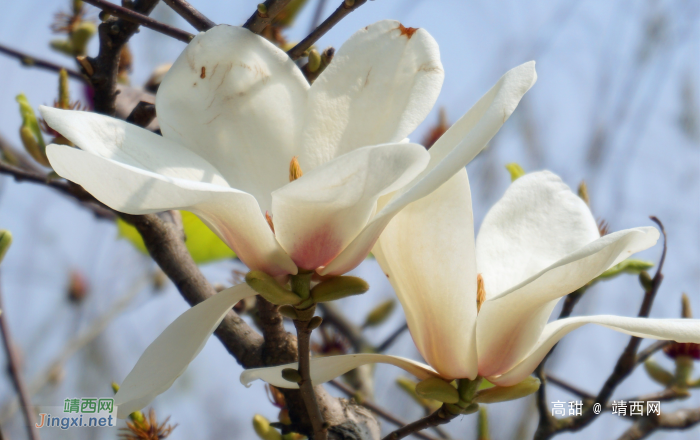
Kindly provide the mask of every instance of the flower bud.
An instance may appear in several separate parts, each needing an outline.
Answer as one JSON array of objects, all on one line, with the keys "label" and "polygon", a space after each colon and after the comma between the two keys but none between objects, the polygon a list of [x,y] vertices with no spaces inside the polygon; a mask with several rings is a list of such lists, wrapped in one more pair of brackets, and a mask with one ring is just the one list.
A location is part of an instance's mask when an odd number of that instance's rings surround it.
[{"label": "flower bud", "polygon": [[307,327],[311,330],[318,328],[321,324],[323,320],[320,316],[314,316],[308,323]]},{"label": "flower bud", "polygon": [[302,380],[302,378],[298,370],[291,368],[287,368],[282,370],[281,374],[282,378],[290,382],[296,383],[300,383]]},{"label": "flower bud", "polygon": [[267,16],[268,10],[267,6],[263,3],[259,3],[257,6],[257,10],[260,17],[266,18]]},{"label": "flower bud", "polygon": [[382,324],[391,314],[394,310],[396,306],[396,300],[390,299],[381,303],[374,308],[370,312],[367,316],[363,325],[363,328],[376,326]]},{"label": "flower bud", "polygon": [[652,268],[654,265],[654,263],[646,261],[633,259],[628,259],[621,262],[602,273],[598,278],[604,279],[614,277],[622,273],[626,273],[638,275],[643,271]]},{"label": "flower bud", "polygon": [[288,318],[293,320],[297,320],[298,318],[298,314],[295,308],[289,305],[284,305],[279,307],[279,313]]},{"label": "flower bud", "polygon": [[271,426],[269,421],[263,416],[259,414],[255,414],[253,418],[253,426],[256,433],[262,440],[281,440],[282,438],[281,433]]},{"label": "flower bud", "polygon": [[456,388],[444,380],[436,377],[431,377],[420,382],[416,386],[416,393],[420,396],[429,399],[435,400],[446,403],[454,404],[459,402],[459,394]]},{"label": "flower bud", "polygon": [[0,230],[0,262],[2,262],[12,242],[12,234],[7,230]]},{"label": "flower bud", "polygon": [[649,359],[644,362],[644,368],[649,377],[656,382],[660,384],[665,386],[669,386],[673,380],[673,374],[666,370],[653,359]]},{"label": "flower bud", "polygon": [[301,300],[297,295],[281,286],[277,282],[273,277],[261,271],[254,270],[247,273],[245,277],[246,283],[265,299],[276,305],[298,304]]},{"label": "flower bud", "polygon": [[27,152],[38,162],[45,166],[50,166],[45,151],[45,145],[39,124],[33,109],[24,94],[20,94],[15,96],[20,108],[20,112],[22,119],[22,124],[20,130],[20,136]]},{"label": "flower bud", "polygon": [[639,279],[640,283],[645,290],[646,291],[651,291],[653,287],[653,280],[651,276],[645,271],[641,271],[639,274]]},{"label": "flower bud", "polygon": [[521,382],[513,386],[507,387],[494,387],[485,389],[477,392],[473,402],[481,403],[493,403],[519,399],[527,396],[537,391],[540,385],[540,380],[530,376]]},{"label": "flower bud", "polygon": [[510,163],[505,166],[509,173],[511,178],[511,182],[513,182],[526,174],[522,167],[518,164],[514,162]]},{"label": "flower bud", "polygon": [[74,52],[73,45],[70,40],[56,39],[49,42],[51,48],[56,51],[69,56],[73,56]]},{"label": "flower bud", "polygon": [[311,290],[311,296],[315,302],[325,302],[337,300],[345,297],[364,293],[369,290],[369,286],[367,282],[360,278],[351,276],[337,276],[321,282]]},{"label": "flower bud", "polygon": [[435,400],[429,399],[419,396],[416,392],[416,387],[417,383],[413,380],[403,376],[399,376],[396,380],[397,385],[407,394],[421,406],[431,413],[435,411],[441,407],[441,403]]},{"label": "flower bud", "polygon": [[73,54],[74,56],[85,55],[87,51],[87,46],[90,40],[95,34],[97,31],[97,27],[92,21],[81,21],[74,29],[70,36],[70,41],[72,44]]},{"label": "flower bud", "polygon": [[321,56],[317,49],[311,49],[309,52],[307,69],[311,72],[316,72],[320,68],[321,64]]}]

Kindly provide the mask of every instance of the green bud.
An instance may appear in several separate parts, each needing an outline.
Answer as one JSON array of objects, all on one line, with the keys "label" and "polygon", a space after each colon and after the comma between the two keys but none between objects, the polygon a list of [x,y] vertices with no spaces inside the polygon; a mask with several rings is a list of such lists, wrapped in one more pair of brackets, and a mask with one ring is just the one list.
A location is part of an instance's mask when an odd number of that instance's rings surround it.
[{"label": "green bud", "polygon": [[416,387],[417,383],[413,380],[403,376],[399,376],[396,380],[397,385],[407,394],[421,406],[430,412],[433,412],[440,408],[441,403],[434,400],[429,399],[419,396],[416,392]]},{"label": "green bud", "polygon": [[666,370],[653,359],[649,359],[644,362],[644,368],[649,377],[661,385],[668,386],[672,383],[674,378],[672,373]]},{"label": "green bud", "polygon": [[315,286],[311,291],[311,296],[315,302],[325,302],[337,300],[349,296],[365,293],[369,288],[368,283],[361,278],[350,276],[338,276],[322,282]]},{"label": "green bud", "polygon": [[64,69],[59,70],[59,80],[58,101],[59,107],[63,109],[68,109],[70,106],[70,101],[69,84],[67,71]]},{"label": "green bud", "polygon": [[459,402],[459,394],[456,388],[455,388],[449,383],[442,379],[435,377],[431,377],[420,382],[416,386],[416,393],[420,396],[429,399],[435,400],[446,403],[454,404]]},{"label": "green bud", "polygon": [[97,33],[97,26],[92,21],[81,21],[71,34],[70,39],[73,50],[73,55],[76,56],[85,55],[87,51],[87,46],[92,37]]},{"label": "green bud", "polygon": [[263,17],[266,17],[268,12],[268,8],[267,7],[264,3],[261,3],[257,5],[257,10],[259,15]]},{"label": "green bud", "polygon": [[253,418],[253,426],[256,433],[262,440],[282,440],[282,436],[281,433],[271,426],[269,421],[263,416],[259,414],[255,414]]},{"label": "green bud", "polygon": [[652,290],[653,286],[653,280],[651,276],[645,271],[641,271],[639,274],[639,279],[640,283],[645,290],[647,292]]},{"label": "green bud", "polygon": [[310,49],[308,57],[308,64],[307,69],[311,72],[316,72],[320,68],[321,64],[321,56],[316,49]]},{"label": "green bud", "polygon": [[396,306],[396,300],[390,299],[381,303],[374,308],[367,316],[363,325],[363,327],[371,327],[379,325],[385,322],[389,318],[391,314],[394,310]]},{"label": "green bud", "polygon": [[480,407],[479,410],[478,427],[477,436],[477,440],[489,440],[490,436],[488,422],[488,415],[486,407]]},{"label": "green bud", "polygon": [[24,147],[28,154],[35,160],[45,166],[49,166],[48,158],[46,156],[44,151],[37,141],[30,129],[23,125],[20,129],[20,137]]},{"label": "green bud", "polygon": [[513,182],[526,174],[522,167],[518,164],[514,162],[510,163],[505,166],[509,173],[511,178],[511,182]]},{"label": "green bud", "polygon": [[7,230],[0,230],[0,263],[3,260],[12,242],[12,234]]},{"label": "green bud", "polygon": [[111,386],[113,391],[115,394],[119,391],[120,387],[118,383],[114,382],[112,382]]},{"label": "green bud", "polygon": [[643,271],[654,267],[654,263],[647,261],[632,259],[627,259],[617,264],[601,274],[598,278],[604,279],[607,278],[611,278],[623,273],[635,274],[635,275],[639,274]]},{"label": "green bud", "polygon": [[282,305],[284,306],[280,306],[279,311],[282,315],[290,319],[294,320],[298,319],[298,314],[295,308],[289,305]]},{"label": "green bud", "polygon": [[457,414],[466,415],[471,414],[479,410],[479,404],[473,403],[464,408],[458,405],[452,404],[445,404],[444,406],[447,411],[453,415],[459,415]]},{"label": "green bud", "polygon": [[39,145],[42,149],[46,147],[43,138],[39,124],[34,111],[25,95],[20,93],[16,97],[16,101],[18,102],[20,109],[20,114],[22,118],[22,126],[29,129]]},{"label": "green bud", "polygon": [[140,411],[134,411],[136,412],[132,412],[129,416],[130,419],[136,423],[143,424],[145,420],[145,418],[142,412]]},{"label": "green bud", "polygon": [[283,379],[284,379],[290,382],[296,383],[300,383],[302,380],[302,378],[298,370],[291,368],[287,368],[282,370],[281,374]]},{"label": "green bud", "polygon": [[74,50],[72,42],[70,40],[57,39],[50,41],[50,47],[54,50],[61,53],[72,57],[74,53]]},{"label": "green bud", "polygon": [[323,320],[320,316],[314,316],[309,322],[307,326],[310,330],[314,330],[320,326]]},{"label": "green bud", "polygon": [[277,305],[296,304],[302,300],[297,295],[281,286],[279,284],[273,277],[261,271],[254,270],[247,273],[245,277],[246,283],[264,298],[272,303]]},{"label": "green bud", "polygon": [[344,0],[344,4],[346,8],[349,8],[354,6],[355,2],[355,0]]},{"label": "green bud", "polygon": [[474,402],[483,403],[494,403],[519,399],[527,396],[537,391],[540,385],[540,380],[530,376],[521,382],[513,386],[507,387],[495,387],[482,390],[477,393],[474,399]]},{"label": "green bud", "polygon": [[83,1],[81,0],[73,0],[73,12],[75,16],[81,12],[82,12],[83,6]]}]

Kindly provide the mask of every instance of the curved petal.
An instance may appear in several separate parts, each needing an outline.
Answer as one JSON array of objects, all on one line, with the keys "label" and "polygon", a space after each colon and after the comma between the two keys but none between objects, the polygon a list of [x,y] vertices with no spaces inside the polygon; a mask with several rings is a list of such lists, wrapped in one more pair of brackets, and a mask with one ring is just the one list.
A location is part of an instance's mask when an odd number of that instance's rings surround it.
[{"label": "curved petal", "polygon": [[149,404],[154,398],[168,389],[179,376],[183,374],[190,362],[197,356],[230,309],[239,301],[256,293],[245,284],[239,284],[220,292],[186,311],[165,329],[145,351],[121,385],[119,392],[115,395],[115,403],[118,407],[118,418],[123,418]]},{"label": "curved petal", "polygon": [[[310,374],[313,385],[317,385],[329,381],[363,365],[375,363],[383,363],[396,366],[414,375],[421,380],[439,376],[433,369],[426,365],[412,360],[400,357],[380,354],[372,354],[364,353],[358,354],[343,355],[312,358],[310,364]],[[254,381],[259,379],[279,388],[298,389],[298,384],[285,380],[281,374],[282,370],[289,368],[298,369],[297,362],[278,366],[244,370],[239,379],[243,385],[248,386]]]},{"label": "curved petal", "polygon": [[159,123],[164,136],[177,141],[217,166],[231,185],[254,195],[264,211],[270,210],[270,193],[287,183],[289,161],[298,153],[296,143],[302,127],[308,87],[308,83],[294,62],[281,50],[263,38],[241,27],[220,25],[196,36],[175,62],[160,85],[156,98],[156,105]]},{"label": "curved petal", "polygon": [[468,163],[483,149],[512,113],[522,97],[536,81],[534,62],[528,62],[509,71],[451,128],[431,148],[429,152],[431,157],[429,165],[413,182],[400,190],[393,198],[372,220],[357,238],[330,264],[323,270],[322,274],[341,274],[354,267],[366,256],[376,240],[393,216],[408,204],[428,195],[439,187]]},{"label": "curved petal", "polygon": [[601,237],[596,222],[586,203],[577,195],[556,175],[548,171],[525,174],[513,182],[502,197],[489,211],[483,221],[476,242],[477,270],[483,277],[487,299],[493,298],[589,243]]},{"label": "curved petal", "polygon": [[502,374],[519,362],[538,340],[557,299],[578,289],[611,267],[635,253],[653,246],[658,239],[659,233],[653,226],[620,231],[604,236],[561,259],[540,272],[483,304],[477,320],[477,343],[479,363],[479,373],[484,376],[492,376]]},{"label": "curved petal", "polygon": [[538,341],[525,358],[517,365],[504,374],[498,377],[488,377],[488,380],[500,386],[510,386],[516,384],[532,373],[551,348],[568,333],[586,324],[591,323],[607,327],[611,329],[637,337],[664,340],[673,340],[677,342],[685,342],[700,343],[700,320],[692,319],[661,319],[635,318],[605,315],[599,316],[588,316],[560,319],[547,324]]},{"label": "curved petal", "polygon": [[131,214],[144,214],[173,209],[181,209],[191,211],[196,214],[252,269],[263,270],[272,275],[296,273],[296,266],[279,245],[261,213],[254,196],[229,187],[168,176],[130,165],[137,160],[122,151],[112,156],[121,160],[114,160],[64,145],[51,144],[47,148],[47,155],[55,171],[61,176],[82,186],[100,201],[115,210]]},{"label": "curved petal", "polygon": [[425,118],[435,103],[442,85],[444,73],[440,60],[438,45],[429,33],[422,29],[405,28],[398,21],[384,20],[371,25],[357,32],[347,40],[335,54],[333,61],[317,79],[309,91],[306,125],[302,135],[301,145],[304,151],[300,158],[302,167],[310,169],[359,147],[400,141],[413,131]]},{"label": "curved petal", "polygon": [[361,231],[375,211],[378,198],[406,184],[422,171],[428,163],[429,155],[422,146],[415,144],[395,143],[360,148],[312,170],[300,178],[272,193],[272,210],[277,240],[300,268],[312,270],[329,263]]},{"label": "curved petal", "polygon": [[475,333],[477,312],[476,283],[476,269],[471,198],[467,172],[463,169],[430,195],[410,204],[394,217],[381,235],[373,250],[374,255],[394,288],[403,307],[412,337],[424,359],[445,378],[474,378],[477,374],[477,359]]}]

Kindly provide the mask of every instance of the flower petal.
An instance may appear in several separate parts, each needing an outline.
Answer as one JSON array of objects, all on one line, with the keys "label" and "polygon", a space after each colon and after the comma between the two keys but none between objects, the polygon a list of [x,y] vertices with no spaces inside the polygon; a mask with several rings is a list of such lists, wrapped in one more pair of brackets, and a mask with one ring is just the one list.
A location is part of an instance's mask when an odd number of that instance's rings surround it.
[{"label": "flower petal", "polygon": [[589,243],[600,237],[596,222],[586,203],[577,195],[556,175],[547,171],[526,174],[512,183],[503,196],[488,212],[480,228],[476,243],[477,270],[483,277],[488,299],[493,298]]},{"label": "flower petal", "polygon": [[429,161],[429,155],[423,147],[416,144],[397,143],[365,147],[350,152],[306,173],[300,178],[274,192],[272,205],[273,219],[277,239],[299,267],[312,270],[329,263],[360,232],[376,209],[378,198],[405,185],[423,170]]},{"label": "flower petal", "polygon": [[[55,171],[61,176],[82,186],[99,200],[115,210],[131,214],[144,214],[173,209],[181,209],[193,212],[234,251],[244,263],[253,269],[263,270],[272,275],[296,273],[296,266],[276,241],[264,218],[254,197],[249,194],[228,187],[159,174],[150,170],[139,168],[130,164],[139,162],[139,156],[131,156],[131,147],[125,148],[130,142],[124,142],[118,152],[112,155],[115,160],[67,146],[52,144],[47,147],[47,155]],[[148,155],[148,146],[138,154]],[[176,169],[169,174],[183,173],[181,169]],[[152,166],[160,171],[165,168]]]},{"label": "flower petal", "polygon": [[393,198],[372,220],[357,238],[331,263],[320,273],[324,274],[341,274],[354,267],[366,256],[382,231],[397,212],[410,203],[424,197],[441,186],[476,156],[498,131],[515,109],[521,98],[536,81],[534,62],[528,62],[509,71],[455,124],[430,149],[430,163],[423,172],[410,184],[400,190]]},{"label": "flower petal", "polygon": [[[644,227],[615,232],[600,238],[561,259],[538,273],[494,298],[488,300],[483,304],[477,320],[477,341],[479,364],[479,373],[484,376],[492,376],[502,374],[520,361],[531,349],[538,339],[557,300],[583,286],[606,270],[635,253],[653,246],[658,239],[659,233],[654,227]],[[527,253],[523,258],[531,258]]]},{"label": "flower petal", "polygon": [[123,418],[147,405],[157,396],[166,391],[185,370],[191,361],[197,356],[230,309],[239,301],[256,293],[245,284],[239,284],[220,292],[186,311],[165,329],[145,351],[121,385],[119,392],[115,395],[115,403],[118,407],[118,418]]},{"label": "flower petal", "polygon": [[639,337],[663,340],[673,340],[677,342],[685,342],[700,343],[700,320],[692,319],[659,319],[635,318],[605,315],[568,318],[557,320],[547,324],[538,341],[525,358],[517,365],[499,377],[489,377],[488,380],[500,386],[510,386],[519,382],[532,373],[553,346],[568,333],[588,323],[598,324],[620,332]]},{"label": "flower petal", "polygon": [[308,88],[308,83],[294,62],[281,50],[263,38],[241,27],[220,25],[196,36],[176,61],[161,83],[156,98],[157,113],[163,135],[180,143],[219,167],[227,181],[233,186],[254,195],[264,211],[270,210],[270,193],[287,182],[289,160],[298,153],[296,143],[302,128]]},{"label": "flower petal", "polygon": [[332,62],[318,78],[310,89],[306,124],[301,143],[304,152],[300,158],[302,167],[311,169],[356,148],[377,144],[399,142],[415,129],[429,113],[437,98],[444,78],[444,73],[440,60],[438,45],[429,33],[422,29],[405,28],[398,21],[384,20],[371,25],[357,32],[346,41],[336,53]]},{"label": "flower petal", "polygon": [[383,232],[373,250],[374,254],[395,290],[403,307],[411,334],[423,358],[445,378],[474,378],[477,374],[476,331],[476,269],[470,188],[466,170],[462,169],[433,193],[409,205],[396,215]]},{"label": "flower petal", "polygon": [[[341,355],[311,358],[310,367],[310,374],[313,385],[318,385],[331,380],[363,365],[375,363],[383,363],[396,366],[414,375],[421,380],[439,376],[433,369],[426,365],[412,360],[400,357],[380,354],[372,354],[364,353],[360,354]],[[289,368],[297,369],[299,365],[296,362],[278,366],[244,370],[240,377],[241,383],[248,387],[254,381],[259,379],[279,388],[298,389],[298,384],[288,381],[282,377],[282,370]]]}]

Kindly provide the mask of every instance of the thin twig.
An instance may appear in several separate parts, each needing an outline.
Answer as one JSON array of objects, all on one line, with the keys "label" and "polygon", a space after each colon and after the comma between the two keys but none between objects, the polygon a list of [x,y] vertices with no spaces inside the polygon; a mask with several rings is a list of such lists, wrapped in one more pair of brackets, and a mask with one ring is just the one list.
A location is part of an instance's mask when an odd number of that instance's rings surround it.
[{"label": "thin twig", "polygon": [[104,0],[83,0],[87,3],[107,12],[111,15],[133,22],[155,31],[184,42],[189,43],[195,35],[185,31],[168,25],[153,19],[147,16],[126,8],[114,4]]},{"label": "thin twig", "polygon": [[309,33],[316,29],[321,21],[321,17],[326,3],[326,0],[318,0],[317,6],[315,10],[314,15],[312,19],[311,24],[309,31]]},{"label": "thin twig", "polygon": [[301,380],[299,383],[299,389],[308,413],[312,427],[314,440],[326,440],[328,427],[324,422],[315,394],[313,385],[310,375],[310,336],[313,329],[309,327],[309,320],[294,320],[294,324],[297,332],[298,356],[298,370]]},{"label": "thin twig", "polygon": [[644,439],[654,431],[658,429],[665,430],[682,430],[690,428],[700,423],[700,408],[695,409],[683,409],[669,413],[664,413],[658,416],[650,416],[641,418],[620,437],[619,440],[637,440]]},{"label": "thin twig", "polygon": [[[266,26],[270,24],[274,17],[286,7],[290,0],[266,0],[250,17],[243,26],[253,32],[259,34],[264,30]],[[263,14],[261,9],[265,11]]]},{"label": "thin twig", "polygon": [[217,25],[215,23],[201,13],[185,0],[163,0],[166,4],[191,25],[199,31],[206,31]]},{"label": "thin twig", "polygon": [[[387,421],[399,427],[404,426],[408,423],[390,413],[381,407],[368,401],[357,402]],[[338,389],[349,397],[355,397],[359,393],[336,379],[334,379],[328,382],[328,383]],[[420,432],[413,433],[413,435],[424,440],[437,440],[432,437]]]},{"label": "thin twig", "polygon": [[51,71],[58,72],[64,68],[70,77],[86,82],[88,82],[87,78],[82,73],[67,67],[62,66],[46,60],[35,57],[19,51],[0,44],[0,53],[2,53],[20,60],[21,64],[27,67],[35,67]]},{"label": "thin twig", "polygon": [[376,352],[381,353],[387,350],[396,340],[396,339],[408,329],[407,323],[405,323],[397,329],[388,337],[376,348]]},{"label": "thin twig", "polygon": [[[301,57],[303,53],[345,17],[356,9],[363,5],[368,0],[356,0],[353,2],[346,0],[344,0],[338,8],[325,20],[317,27],[305,38],[295,46],[287,52],[290,57],[295,60]],[[347,6],[349,2],[351,5]]]},{"label": "thin twig", "polygon": [[19,397],[28,431],[28,435],[31,440],[39,440],[39,435],[34,425],[34,418],[30,398],[25,385],[22,372],[19,365],[20,363],[13,343],[8,325],[6,321],[6,310],[4,309],[1,291],[0,294],[0,309],[2,312],[0,315],[0,330],[2,333],[2,337],[5,351],[7,356],[9,373]]},{"label": "thin twig", "polygon": [[457,416],[446,411],[444,407],[442,407],[429,415],[416,421],[402,427],[394,431],[382,439],[384,440],[398,440],[415,433],[428,428],[448,423]]},{"label": "thin twig", "polygon": [[563,380],[557,378],[553,376],[549,373],[547,373],[547,380],[552,383],[563,389],[568,391],[573,394],[586,400],[591,400],[595,399],[595,396]]},{"label": "thin twig", "polygon": [[635,362],[636,365],[643,363],[650,357],[655,353],[660,350],[661,350],[667,346],[675,343],[675,341],[669,340],[664,340],[660,341],[657,341],[638,353]]}]

